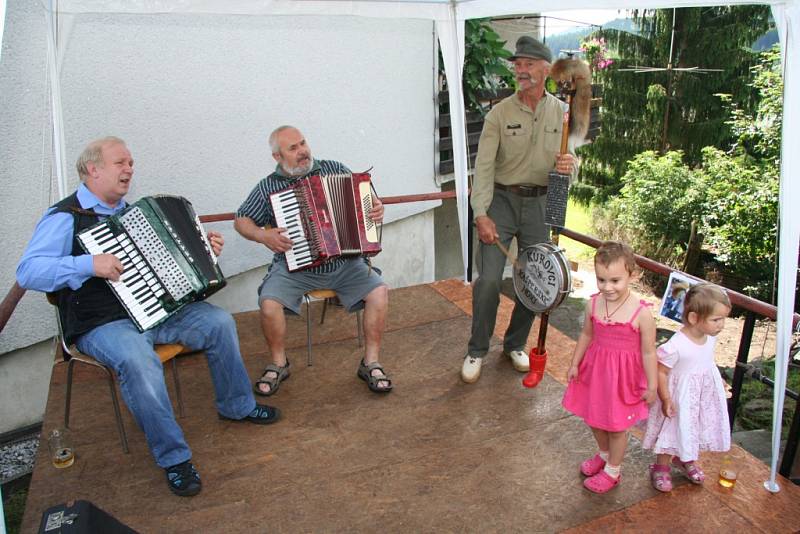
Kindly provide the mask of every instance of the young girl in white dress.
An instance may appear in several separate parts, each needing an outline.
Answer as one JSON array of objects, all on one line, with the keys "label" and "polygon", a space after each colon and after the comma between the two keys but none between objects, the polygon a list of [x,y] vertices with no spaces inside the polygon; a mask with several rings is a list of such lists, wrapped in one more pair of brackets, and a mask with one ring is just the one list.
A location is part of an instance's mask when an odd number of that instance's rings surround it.
[{"label": "young girl in white dress", "polygon": [[657,455],[657,462],[650,466],[650,476],[653,488],[666,493],[672,490],[671,466],[682,472],[693,483],[701,485],[706,477],[697,462],[700,451],[728,451],[730,447],[730,431],[725,390],[714,360],[716,337],[721,331],[732,306],[724,290],[712,284],[702,283],[691,287],[685,298],[683,316],[684,326],[667,342],[658,348],[658,399],[651,407],[643,443],[644,448],[653,450]]}]

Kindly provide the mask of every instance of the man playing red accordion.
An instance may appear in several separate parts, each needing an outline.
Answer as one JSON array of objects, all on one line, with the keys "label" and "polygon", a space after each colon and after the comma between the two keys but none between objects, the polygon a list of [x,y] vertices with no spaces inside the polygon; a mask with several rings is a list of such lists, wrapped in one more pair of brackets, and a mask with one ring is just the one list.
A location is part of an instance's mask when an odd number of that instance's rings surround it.
[{"label": "man playing red accordion", "polygon": [[[258,183],[236,213],[235,228],[246,239],[262,244],[274,253],[273,261],[258,290],[262,329],[270,349],[272,361],[254,387],[256,394],[267,396],[276,393],[282,381],[289,377],[291,369],[285,350],[286,321],[284,309],[299,315],[303,295],[310,290],[324,288],[334,290],[345,308],[351,312],[364,308],[365,354],[358,367],[358,376],[367,382],[369,389],[377,393],[386,393],[392,389],[392,383],[378,360],[388,304],[388,289],[379,272],[361,256],[347,258],[335,256],[314,267],[296,272],[289,272],[285,255],[293,245],[286,228],[278,227],[269,198],[272,194],[290,187],[314,174],[345,174],[351,172],[337,161],[314,159],[305,138],[299,130],[291,126],[281,126],[270,133],[269,142],[272,154],[277,163],[275,171]],[[380,200],[373,196],[373,205],[367,216],[377,223],[383,221],[384,209]]]}]

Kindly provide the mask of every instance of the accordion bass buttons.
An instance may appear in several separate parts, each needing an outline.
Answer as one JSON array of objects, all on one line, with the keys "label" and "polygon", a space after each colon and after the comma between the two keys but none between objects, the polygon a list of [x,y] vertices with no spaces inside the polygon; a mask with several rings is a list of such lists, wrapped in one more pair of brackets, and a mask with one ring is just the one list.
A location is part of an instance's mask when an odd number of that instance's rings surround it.
[{"label": "accordion bass buttons", "polygon": [[361,182],[359,185],[359,195],[362,200],[361,204],[364,218],[364,227],[367,241],[374,243],[378,241],[377,229],[373,220],[368,215],[372,208],[372,198],[369,182]]}]

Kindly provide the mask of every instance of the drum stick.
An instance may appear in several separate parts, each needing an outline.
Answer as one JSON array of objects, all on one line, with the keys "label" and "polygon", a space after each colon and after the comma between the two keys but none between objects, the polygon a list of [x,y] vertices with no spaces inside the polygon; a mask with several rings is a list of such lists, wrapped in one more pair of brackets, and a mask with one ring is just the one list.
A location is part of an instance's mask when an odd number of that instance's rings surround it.
[{"label": "drum stick", "polygon": [[518,268],[517,258],[513,257],[506,247],[498,240],[495,240],[495,243],[498,247],[511,262],[514,268]]}]

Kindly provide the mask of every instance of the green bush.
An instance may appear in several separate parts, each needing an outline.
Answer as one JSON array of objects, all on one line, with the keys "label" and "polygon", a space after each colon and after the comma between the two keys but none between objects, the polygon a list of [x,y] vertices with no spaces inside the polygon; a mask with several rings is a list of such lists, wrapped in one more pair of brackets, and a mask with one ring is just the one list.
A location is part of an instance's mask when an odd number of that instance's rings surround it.
[{"label": "green bush", "polygon": [[749,281],[744,290],[769,302],[776,256],[775,250],[778,213],[779,178],[771,173],[776,171],[768,166],[745,166],[740,158],[735,159],[712,147],[706,147],[703,151],[703,171],[706,188],[706,204],[703,228],[706,244],[730,270],[744,277]]},{"label": "green bush", "polygon": [[701,220],[704,211],[705,188],[703,180],[682,162],[682,153],[678,151],[668,152],[662,156],[652,151],[640,153],[629,163],[628,170],[622,178],[623,186],[618,196],[607,203],[606,218],[625,229],[609,229],[612,236],[626,240],[640,253],[668,263],[684,254],[692,222]]}]

